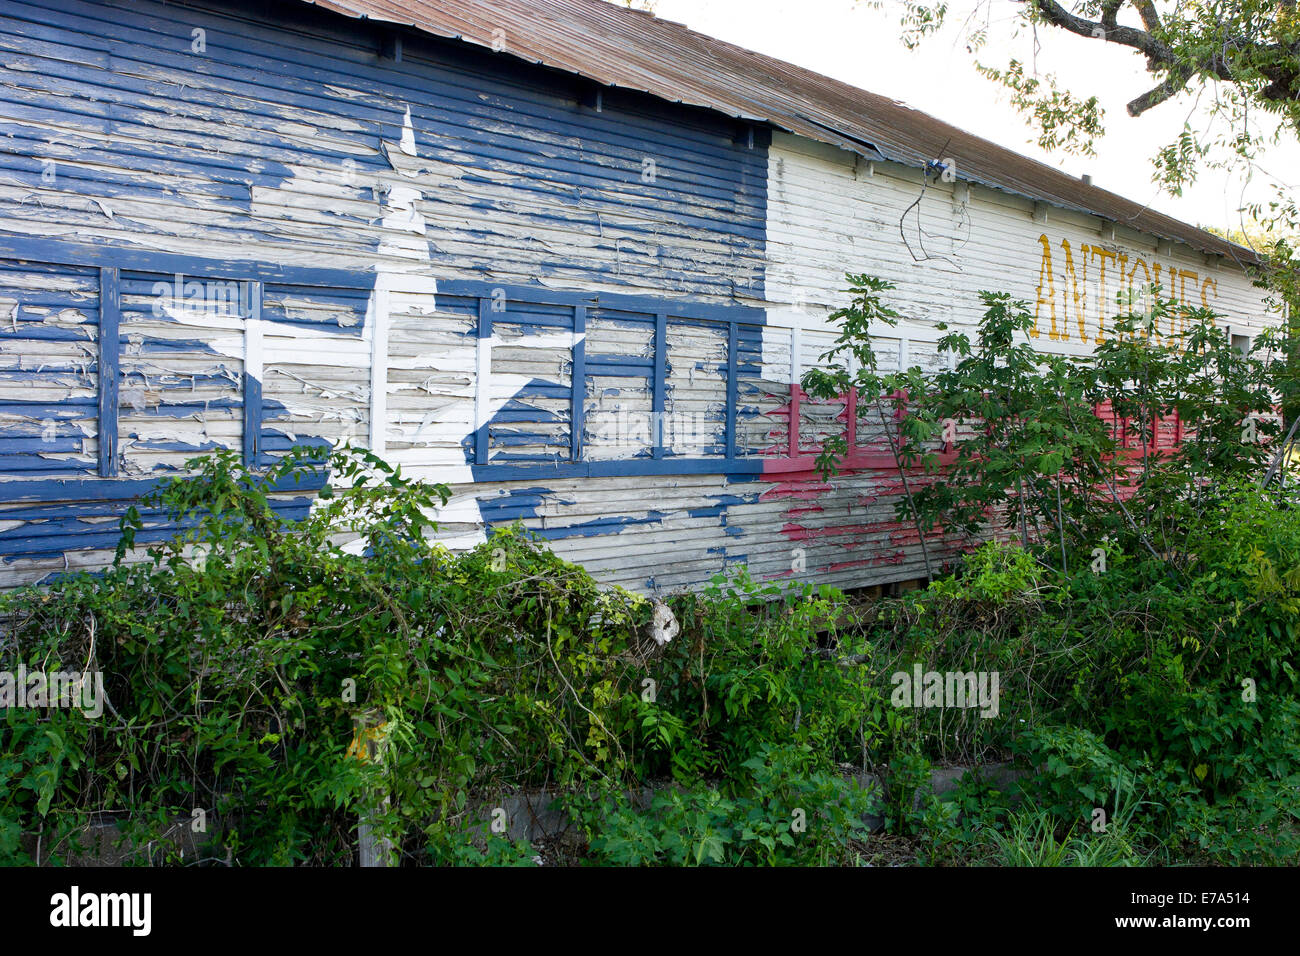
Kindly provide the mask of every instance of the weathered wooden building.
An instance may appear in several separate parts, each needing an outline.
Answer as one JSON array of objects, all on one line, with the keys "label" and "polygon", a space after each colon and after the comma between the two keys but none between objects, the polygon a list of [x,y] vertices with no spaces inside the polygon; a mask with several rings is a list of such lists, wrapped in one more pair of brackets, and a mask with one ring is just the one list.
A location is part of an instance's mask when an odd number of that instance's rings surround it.
[{"label": "weathered wooden building", "polygon": [[[856,428],[851,402],[810,403],[794,384],[831,341],[826,316],[843,301],[844,272],[869,272],[894,280],[906,322],[881,341],[889,362],[935,363],[935,322],[973,324],[980,289],[1005,290],[1036,304],[1040,348],[1084,351],[1105,335],[1117,290],[1151,280],[1222,313],[1236,335],[1251,336],[1271,320],[1247,275],[1249,252],[891,101],[600,0],[348,0],[241,3],[228,0],[3,0],[0,22],[0,581],[7,587],[107,561],[124,507],[203,449],[237,448],[256,465],[295,443],[363,443],[422,478],[449,482],[456,495],[440,517],[449,544],[464,546],[519,518],[604,579],[651,591],[695,584],[741,563],[759,577],[790,576],[850,586],[913,578],[923,569],[914,531],[894,519],[900,479],[875,430]],[[850,428],[852,469],[826,483],[812,468],[823,437]],[[286,509],[310,507],[308,497],[289,494]]]}]

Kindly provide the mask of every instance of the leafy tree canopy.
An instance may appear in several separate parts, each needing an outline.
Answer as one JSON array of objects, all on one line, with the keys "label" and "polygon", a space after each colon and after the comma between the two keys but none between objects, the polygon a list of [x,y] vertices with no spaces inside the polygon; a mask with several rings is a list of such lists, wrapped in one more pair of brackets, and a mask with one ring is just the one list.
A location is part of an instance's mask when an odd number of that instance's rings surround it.
[{"label": "leafy tree canopy", "polygon": [[[1295,0],[1080,0],[1065,4],[1052,0],[979,0],[976,10],[962,24],[980,72],[1010,90],[1014,104],[1030,118],[1045,149],[1092,155],[1096,138],[1104,132],[1104,111],[1095,92],[1066,89],[1054,74],[1040,74],[1014,50],[993,63],[982,60],[994,15],[1011,12],[1019,35],[1036,41],[1041,30],[1057,30],[1100,43],[1119,45],[1142,58],[1151,82],[1127,103],[1127,112],[1134,118],[1176,99],[1195,100],[1212,121],[1199,131],[1188,122],[1175,140],[1162,148],[1156,159],[1158,181],[1175,194],[1194,179],[1200,166],[1209,162],[1253,161],[1266,146],[1300,132],[1300,24]],[[902,41],[912,48],[945,25],[953,15],[948,0],[901,0]],[[880,8],[885,0],[862,0]]]}]

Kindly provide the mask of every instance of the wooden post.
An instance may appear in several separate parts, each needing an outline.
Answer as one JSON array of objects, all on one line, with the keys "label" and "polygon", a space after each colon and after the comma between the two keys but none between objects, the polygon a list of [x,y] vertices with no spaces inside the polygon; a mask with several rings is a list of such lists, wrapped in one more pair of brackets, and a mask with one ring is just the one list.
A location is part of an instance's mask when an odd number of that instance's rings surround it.
[{"label": "wooden post", "polygon": [[[359,863],[361,867],[389,867],[395,865],[395,848],[391,840],[376,835],[373,825],[374,818],[387,810],[390,805],[390,795],[376,793],[361,812],[358,825]],[[371,710],[354,716],[354,740],[348,752],[359,759],[382,765],[388,756],[388,743],[385,723],[382,712]]]}]

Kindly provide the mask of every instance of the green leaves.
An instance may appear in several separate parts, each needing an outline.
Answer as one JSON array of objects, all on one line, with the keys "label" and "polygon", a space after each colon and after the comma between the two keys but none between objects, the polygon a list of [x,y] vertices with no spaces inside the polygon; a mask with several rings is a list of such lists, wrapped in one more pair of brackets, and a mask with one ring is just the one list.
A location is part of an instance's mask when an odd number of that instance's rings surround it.
[{"label": "green leaves", "polygon": [[[872,338],[880,323],[895,324],[899,315],[883,301],[892,285],[869,276],[849,274],[851,304],[835,314],[841,331],[822,368],[807,371],[803,384],[810,395],[826,401],[856,389],[859,437],[872,432],[900,465],[902,488],[897,515],[927,533],[941,527],[977,538],[999,529],[1038,549],[1042,559],[1069,571],[1071,554],[1089,553],[1103,537],[1152,554],[1167,553],[1173,575],[1182,574],[1183,550],[1178,538],[1191,513],[1205,506],[1207,486],[1258,473],[1279,430],[1271,412],[1276,395],[1292,387],[1290,363],[1272,362],[1260,348],[1243,356],[1207,309],[1186,307],[1162,295],[1158,285],[1120,301],[1145,310],[1119,315],[1091,357],[1076,358],[1040,353],[1033,348],[1034,321],[1027,304],[1004,293],[980,292],[985,309],[973,336],[949,331],[938,342],[949,368],[880,374]],[[827,437],[816,464],[826,476],[838,470],[849,450],[842,433]],[[944,450],[955,459],[943,467],[944,481],[908,482],[907,467],[935,469]]]},{"label": "green leaves", "polygon": [[742,763],[745,778],[716,784],[707,782],[656,792],[644,810],[622,795],[610,799],[604,806],[586,812],[593,832],[591,847],[595,861],[603,865],[748,866],[843,864],[855,859],[854,842],[867,839],[867,816],[879,810],[876,799],[839,774],[809,769],[810,752],[805,748],[762,745],[756,755]]},{"label": "green leaves", "polygon": [[[101,577],[67,577],[45,594],[30,590],[0,598],[0,610],[14,620],[13,641],[0,646],[0,654],[83,663],[92,648],[116,711],[95,723],[74,713],[23,711],[6,714],[17,757],[0,796],[0,817],[34,833],[45,816],[83,827],[94,812],[112,805],[138,822],[141,848],[197,806],[207,811],[215,858],[229,850],[238,864],[351,862],[356,818],[384,792],[392,809],[381,821],[416,862],[470,861],[482,795],[539,786],[599,794],[633,788],[641,779],[670,777],[693,786],[719,772],[750,785],[751,769],[737,766],[763,742],[816,742],[823,765],[844,754],[864,715],[880,704],[856,673],[809,654],[817,631],[833,625],[838,591],[724,579],[706,604],[678,603],[683,632],[659,658],[643,662],[634,651],[652,611],[646,599],[597,584],[585,571],[558,558],[521,527],[496,529],[489,543],[457,556],[431,541],[429,513],[446,500],[446,488],[412,482],[368,453],[346,449],[323,462],[318,450],[304,448],[260,473],[246,470],[237,455],[222,452],[191,462],[192,476],[163,485],[148,504],[169,514],[184,528],[177,540],[155,544],[146,563],[120,561]],[[682,845],[683,858],[717,863],[731,837],[729,824]],[[334,491],[290,521],[281,505],[326,478]],[[516,846],[490,839],[482,860],[515,861]],[[362,760],[381,739],[383,758]],[[141,511],[128,514],[126,524],[142,528]]]},{"label": "green leaves", "polygon": [[1010,91],[1012,104],[1022,112],[1028,114],[1039,133],[1037,143],[1045,150],[1095,157],[1094,142],[1103,132],[1105,112],[1096,96],[1077,96],[1059,86],[1055,74],[1026,76],[1022,62],[1012,58],[1004,70],[980,64],[976,68],[981,74]]}]

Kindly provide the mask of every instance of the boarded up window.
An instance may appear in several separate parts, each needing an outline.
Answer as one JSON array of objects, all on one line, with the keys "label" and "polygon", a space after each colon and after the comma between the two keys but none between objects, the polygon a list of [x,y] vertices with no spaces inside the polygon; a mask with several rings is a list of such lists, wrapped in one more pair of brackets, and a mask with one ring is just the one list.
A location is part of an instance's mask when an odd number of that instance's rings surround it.
[{"label": "boarded up window", "polygon": [[0,472],[27,477],[93,475],[97,472],[98,438],[98,346],[100,279],[99,269],[10,261],[0,263]]},{"label": "boarded up window", "polygon": [[138,272],[122,272],[120,290],[120,351],[118,431],[121,473],[130,477],[182,470],[187,459],[216,448],[241,449],[243,437],[242,391],[246,318],[250,301],[247,283]]},{"label": "boarded up window", "polygon": [[510,302],[492,317],[492,346],[488,400],[494,412],[489,427],[489,464],[530,464],[569,461],[571,454],[572,373],[574,310],[572,306]]},{"label": "boarded up window", "polygon": [[263,452],[273,457],[296,445],[327,447],[347,442],[366,444],[369,431],[371,349],[366,327],[367,312],[373,293],[366,289],[344,289],[270,283],[265,288],[261,315],[262,362],[261,431]]},{"label": "boarded up window", "polygon": [[654,417],[654,384],[656,319],[654,315],[601,308],[591,310],[587,317],[585,359],[585,400],[583,445],[584,459],[593,461],[651,457],[657,423]]}]

